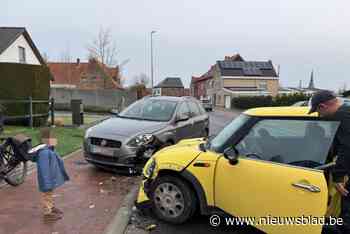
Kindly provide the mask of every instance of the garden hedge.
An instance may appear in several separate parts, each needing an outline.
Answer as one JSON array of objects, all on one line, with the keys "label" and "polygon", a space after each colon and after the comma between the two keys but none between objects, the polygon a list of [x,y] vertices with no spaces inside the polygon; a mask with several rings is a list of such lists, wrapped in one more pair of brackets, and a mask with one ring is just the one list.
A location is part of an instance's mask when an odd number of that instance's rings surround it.
[{"label": "garden hedge", "polygon": [[[50,81],[52,77],[50,71],[46,65],[41,66],[37,65],[33,65],[13,63],[0,63],[0,79],[1,83],[0,88],[0,100],[28,100],[30,96],[34,100],[48,100],[49,98]],[[8,103],[3,105],[3,113],[6,117],[23,116],[29,114],[29,103]],[[44,114],[48,113],[49,104],[44,103],[33,104],[33,114]],[[47,122],[47,116],[41,117],[34,118],[34,125],[38,126]],[[27,124],[29,119],[17,119],[15,123]]]},{"label": "garden hedge", "polygon": [[258,107],[279,106],[289,106],[299,101],[309,100],[310,96],[302,93],[294,93],[296,94],[285,95],[287,94],[279,95],[275,96],[277,97],[267,96],[245,96],[237,97],[232,99],[232,106],[239,109],[246,109]]}]

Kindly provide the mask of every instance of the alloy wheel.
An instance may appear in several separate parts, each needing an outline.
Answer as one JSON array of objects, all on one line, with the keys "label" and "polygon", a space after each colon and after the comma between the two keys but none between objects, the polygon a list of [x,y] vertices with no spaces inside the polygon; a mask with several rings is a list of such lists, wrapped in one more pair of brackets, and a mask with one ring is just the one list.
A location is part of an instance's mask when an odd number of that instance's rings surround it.
[{"label": "alloy wheel", "polygon": [[183,213],[185,205],[183,194],[179,188],[179,187],[171,183],[160,183],[155,190],[154,195],[154,202],[156,206],[156,207],[165,217],[174,218],[179,216]]}]

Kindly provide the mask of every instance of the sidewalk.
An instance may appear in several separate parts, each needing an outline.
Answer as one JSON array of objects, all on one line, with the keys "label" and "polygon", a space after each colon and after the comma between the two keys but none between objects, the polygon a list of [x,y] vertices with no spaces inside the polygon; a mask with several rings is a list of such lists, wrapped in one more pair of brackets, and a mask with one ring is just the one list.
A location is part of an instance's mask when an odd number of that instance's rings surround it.
[{"label": "sidewalk", "polygon": [[105,229],[116,213],[124,198],[131,188],[140,181],[137,177],[131,177],[114,175],[96,169],[85,162],[81,150],[65,160],[65,166],[70,176],[71,180],[62,187],[57,190],[55,199],[57,207],[64,211],[64,215],[63,219],[53,224],[46,224],[42,222],[40,199],[40,195],[37,188],[36,175],[36,171],[28,176],[24,184],[17,187],[7,187],[0,189],[0,234],[102,234]]}]

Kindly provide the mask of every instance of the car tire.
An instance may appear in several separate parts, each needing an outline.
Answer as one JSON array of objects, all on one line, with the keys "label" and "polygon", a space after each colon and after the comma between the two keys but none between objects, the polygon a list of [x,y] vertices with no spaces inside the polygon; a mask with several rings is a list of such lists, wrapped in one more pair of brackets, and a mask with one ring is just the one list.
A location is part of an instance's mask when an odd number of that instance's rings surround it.
[{"label": "car tire", "polygon": [[16,168],[15,170],[5,177],[5,180],[9,185],[14,186],[18,186],[24,183],[25,179],[27,174],[28,166],[26,162],[21,162]]},{"label": "car tire", "polygon": [[191,218],[194,214],[196,210],[197,204],[197,200],[194,191],[190,187],[187,182],[177,177],[173,176],[162,176],[155,180],[152,186],[151,191],[151,196],[152,208],[156,216],[160,219],[167,222],[174,224],[179,224],[183,223]]}]

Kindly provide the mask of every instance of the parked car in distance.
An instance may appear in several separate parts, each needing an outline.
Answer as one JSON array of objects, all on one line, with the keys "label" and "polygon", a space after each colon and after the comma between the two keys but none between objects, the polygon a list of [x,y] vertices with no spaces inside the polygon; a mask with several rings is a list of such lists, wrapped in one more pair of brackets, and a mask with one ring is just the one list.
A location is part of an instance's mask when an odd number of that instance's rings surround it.
[{"label": "parked car in distance", "polygon": [[139,149],[156,141],[168,146],[174,144],[183,139],[191,138],[204,137],[208,136],[209,130],[209,117],[198,101],[191,97],[178,97],[158,96],[156,97],[146,97],[133,103],[123,111],[114,117],[108,119],[90,128],[86,132],[84,142],[84,154],[87,161],[97,166],[109,169],[114,168],[132,170],[143,167],[142,162],[144,163],[143,156],[150,157],[150,155],[139,155]]},{"label": "parked car in distance", "polygon": [[203,108],[207,111],[213,111],[213,104],[211,100],[209,99],[202,99],[201,101]]},{"label": "parked car in distance", "polygon": [[[274,234],[295,234],[299,233],[320,234],[322,230],[322,222],[306,221],[305,225],[299,225],[301,217],[336,217],[340,207],[340,194],[336,192],[334,184],[330,176],[330,170],[334,165],[333,161],[336,154],[331,150],[336,132],[339,126],[339,122],[326,120],[319,118],[317,113],[309,114],[309,107],[266,107],[247,110],[235,119],[213,138],[208,140],[198,139],[183,140],[173,147],[166,148],[154,154],[146,164],[143,171],[143,178],[136,204],[139,209],[152,208],[158,218],[164,221],[177,224],[182,223],[190,219],[197,210],[202,214],[220,214],[224,213],[237,217],[250,217],[258,222],[249,223],[265,233]],[[270,217],[277,217],[283,219],[296,218],[287,225],[275,225],[271,222],[265,221]]]}]

